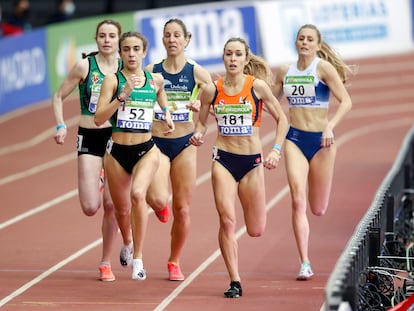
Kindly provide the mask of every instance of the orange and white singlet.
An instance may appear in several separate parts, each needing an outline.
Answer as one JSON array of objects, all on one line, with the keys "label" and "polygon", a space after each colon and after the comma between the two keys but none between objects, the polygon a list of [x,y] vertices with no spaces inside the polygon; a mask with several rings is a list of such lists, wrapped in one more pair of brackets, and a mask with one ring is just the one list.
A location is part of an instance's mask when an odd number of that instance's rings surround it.
[{"label": "orange and white singlet", "polygon": [[225,94],[223,86],[223,78],[219,78],[216,85],[217,93],[214,101],[213,102],[213,107],[218,127],[219,134],[223,136],[248,136],[252,135],[254,126],[259,127],[260,125],[263,105],[262,100],[257,98],[254,93],[253,86],[254,77],[250,75],[246,75],[245,83],[242,90],[237,94],[232,96]]}]

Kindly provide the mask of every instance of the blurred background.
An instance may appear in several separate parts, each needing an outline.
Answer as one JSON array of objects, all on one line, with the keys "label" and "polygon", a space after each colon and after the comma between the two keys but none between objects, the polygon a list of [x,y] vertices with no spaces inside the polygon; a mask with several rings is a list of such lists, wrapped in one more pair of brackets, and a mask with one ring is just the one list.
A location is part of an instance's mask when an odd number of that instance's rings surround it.
[{"label": "blurred background", "polygon": [[7,23],[15,21],[18,19],[24,20],[32,29],[44,26],[53,23],[69,20],[105,14],[121,13],[122,12],[142,10],[184,5],[197,4],[215,1],[201,0],[197,1],[189,0],[95,0],[9,0],[0,0],[1,19],[2,23]]},{"label": "blurred background", "polygon": [[[146,62],[153,62],[165,56],[162,40],[163,24],[173,16],[183,20],[193,35],[185,54],[214,74],[222,72],[222,60],[223,46],[227,39],[234,36],[245,38],[252,52],[263,57],[275,71],[280,64],[296,59],[295,40],[297,31],[304,23],[314,23],[321,31],[323,40],[327,42],[347,61],[366,60],[357,76],[363,79],[371,79],[364,84],[354,83],[359,93],[352,99],[363,114],[354,113],[361,121],[366,122],[365,116],[386,113],[387,120],[381,122],[395,121],[397,125],[404,120],[392,120],[392,116],[376,105],[386,105],[398,112],[398,107],[413,107],[412,93],[414,42],[414,0],[258,0],[254,1],[174,0],[0,0],[0,79],[0,119],[5,120],[15,112],[30,105],[49,104],[52,95],[82,53],[96,50],[95,27],[102,19],[111,18],[120,22],[123,30],[135,30],[144,34],[149,42]],[[373,260],[379,258],[377,251],[392,256],[403,254],[407,258],[408,266],[414,266],[408,259],[414,258],[414,242],[407,249],[395,247],[394,240],[382,250],[386,230],[388,239],[395,221],[397,227],[408,228],[406,240],[414,241],[414,178],[414,129],[410,137],[410,148],[406,147],[392,175],[385,181],[373,203],[339,260],[326,288],[326,303],[330,311],[341,300],[349,300],[355,305],[368,295],[366,289],[371,289],[372,279],[367,278],[367,282],[358,283],[360,274],[368,265],[377,269],[380,263]],[[388,129],[386,135],[381,134],[382,143],[388,151],[390,143]],[[414,268],[409,285],[410,293],[414,292]],[[369,301],[370,307],[353,310],[386,310],[372,307],[373,302]],[[362,106],[367,100],[375,101],[375,106]],[[371,159],[360,173],[372,167]],[[409,91],[399,91],[396,86],[405,87]],[[391,211],[396,213],[396,220],[389,216]],[[379,291],[387,286],[378,282]],[[360,154],[363,149],[357,148],[353,153]],[[409,216],[400,218],[400,211]],[[356,292],[362,288],[362,293],[359,297]],[[8,132],[4,132],[4,137],[9,138]]]},{"label": "blurred background", "polygon": [[162,39],[163,26],[169,18],[181,18],[193,36],[186,50],[186,55],[213,73],[223,72],[222,55],[224,43],[231,37],[242,37],[248,42],[251,52],[263,57],[273,69],[283,63],[290,62],[296,58],[295,39],[297,31],[302,24],[311,23],[317,25],[322,34],[323,40],[327,42],[346,60],[410,52],[414,51],[413,0],[317,0],[260,0],[254,1],[170,0],[0,0],[1,23],[0,58],[0,116],[8,112],[49,99],[82,54],[96,50],[95,33],[96,25],[103,19],[116,19],[122,26],[123,31],[135,30],[142,33],[148,40],[148,52],[143,65],[162,59],[165,55]]}]

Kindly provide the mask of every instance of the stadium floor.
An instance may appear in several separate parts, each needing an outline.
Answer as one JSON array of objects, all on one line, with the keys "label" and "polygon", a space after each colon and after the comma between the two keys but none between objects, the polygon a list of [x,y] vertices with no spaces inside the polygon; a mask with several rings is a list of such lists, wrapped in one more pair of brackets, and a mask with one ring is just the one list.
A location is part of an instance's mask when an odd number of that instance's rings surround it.
[{"label": "stadium floor", "polygon": [[[300,266],[290,223],[290,200],[283,160],[277,170],[265,172],[268,209],[268,220],[265,235],[259,238],[250,238],[245,233],[242,216],[238,208],[239,263],[244,293],[241,299],[223,299],[223,291],[228,287],[228,276],[219,251],[217,239],[218,220],[214,205],[209,174],[212,143],[215,137],[214,125],[209,130],[205,145],[198,150],[198,178],[191,213],[192,219],[191,232],[182,257],[181,267],[187,278],[185,282],[171,282],[167,280],[166,262],[169,252],[169,234],[171,223],[162,224],[151,213],[145,245],[144,261],[148,276],[145,282],[131,281],[129,269],[120,268],[118,257],[121,240],[120,235],[111,260],[117,281],[106,283],[98,281],[98,265],[101,251],[100,226],[102,210],[94,217],[83,216],[78,203],[76,183],[76,155],[75,148],[78,107],[76,99],[69,100],[65,105],[65,118],[69,126],[67,140],[64,146],[57,146],[53,139],[55,124],[50,102],[37,104],[23,110],[0,117],[0,195],[1,199],[0,230],[0,306],[5,310],[167,310],[172,311],[203,310],[279,310],[286,311],[323,309],[325,285],[336,262],[359,221],[370,205],[376,190],[391,167],[397,155],[404,137],[414,123],[414,95],[412,83],[414,76],[414,53],[353,60],[359,67],[359,73],[350,79],[349,91],[353,100],[353,109],[336,130],[338,149],[333,189],[329,209],[324,217],[310,216],[311,230],[310,254],[315,275],[311,281],[299,282],[294,280]],[[271,147],[273,136],[273,122],[265,113],[261,131],[265,154]]]}]

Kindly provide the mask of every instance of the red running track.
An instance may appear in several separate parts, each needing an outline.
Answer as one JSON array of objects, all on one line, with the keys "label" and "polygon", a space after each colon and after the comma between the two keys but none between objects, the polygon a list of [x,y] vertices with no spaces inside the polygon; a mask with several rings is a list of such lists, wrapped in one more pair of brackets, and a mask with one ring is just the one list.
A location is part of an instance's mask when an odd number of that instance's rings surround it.
[{"label": "red running track", "polygon": [[[121,241],[120,235],[113,255],[112,264],[117,280],[111,283],[98,282],[98,263],[101,251],[100,226],[102,210],[94,217],[87,217],[82,214],[77,198],[75,141],[77,124],[78,105],[75,98],[65,103],[65,117],[69,126],[69,136],[64,146],[58,146],[53,142],[54,120],[50,103],[41,103],[15,113],[0,117],[0,192],[1,202],[0,225],[0,306],[5,310],[170,310],[174,311],[235,310],[320,310],[323,305],[325,285],[336,262],[359,221],[371,203],[377,188],[392,166],[404,137],[414,122],[414,93],[411,86],[414,76],[414,53],[352,61],[360,66],[358,75],[351,79],[349,90],[355,106],[344,122],[336,129],[338,152],[331,203],[327,214],[323,217],[310,216],[311,230],[311,246],[310,251],[315,277],[309,282],[295,282],[299,262],[290,223],[290,202],[283,160],[278,169],[265,172],[268,207],[268,221],[265,235],[257,239],[246,236],[240,211],[238,215],[240,265],[244,294],[241,299],[225,299],[222,295],[228,284],[228,276],[218,248],[217,236],[218,224],[209,177],[211,150],[215,134],[213,118],[205,145],[199,149],[198,179],[192,206],[192,229],[182,257],[182,268],[187,277],[184,282],[171,282],[167,280],[166,262],[169,252],[169,233],[171,222],[163,225],[151,214],[145,247],[144,260],[149,277],[143,282],[131,281],[130,270],[121,268],[118,262],[118,254]],[[263,121],[262,134],[265,153],[271,148],[273,123],[267,115]]]}]

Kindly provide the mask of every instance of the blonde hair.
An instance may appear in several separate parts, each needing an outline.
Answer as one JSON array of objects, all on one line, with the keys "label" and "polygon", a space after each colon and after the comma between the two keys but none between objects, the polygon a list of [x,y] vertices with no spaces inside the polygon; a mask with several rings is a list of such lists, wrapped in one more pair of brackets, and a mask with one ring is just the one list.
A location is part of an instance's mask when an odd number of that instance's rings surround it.
[{"label": "blonde hair", "polygon": [[316,31],[318,42],[321,46],[321,50],[317,51],[317,56],[327,61],[333,65],[338,73],[343,83],[345,83],[347,79],[347,73],[356,74],[357,70],[358,69],[356,65],[347,65],[341,58],[335,50],[326,42],[322,40],[322,36],[320,31],[315,25],[311,24],[303,24],[299,29],[297,33],[296,40],[297,40],[300,32],[304,29],[312,29]]},{"label": "blonde hair", "polygon": [[274,82],[273,79],[273,75],[271,70],[269,66],[265,60],[261,57],[256,55],[251,52],[249,46],[245,40],[239,37],[235,37],[228,39],[224,46],[224,51],[226,47],[230,42],[239,42],[243,44],[245,48],[246,58],[248,59],[248,63],[245,66],[243,72],[246,74],[251,75],[259,79],[263,80],[270,86],[272,86]]}]

